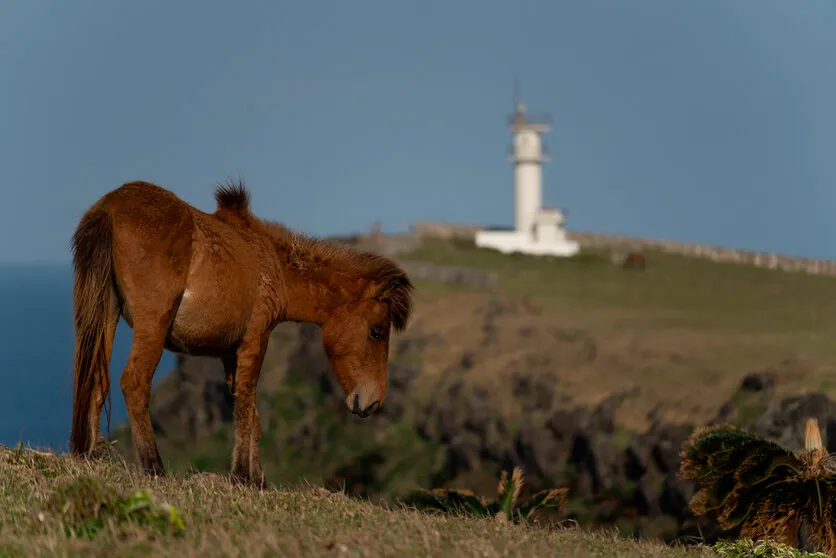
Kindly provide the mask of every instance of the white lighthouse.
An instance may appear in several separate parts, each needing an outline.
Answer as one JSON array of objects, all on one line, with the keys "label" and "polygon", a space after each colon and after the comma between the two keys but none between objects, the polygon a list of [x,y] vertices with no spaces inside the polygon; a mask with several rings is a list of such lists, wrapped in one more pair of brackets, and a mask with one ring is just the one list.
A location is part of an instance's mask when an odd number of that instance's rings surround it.
[{"label": "white lighthouse", "polygon": [[579,251],[578,243],[568,239],[563,228],[564,216],[558,208],[542,208],[542,164],[549,159],[543,149],[541,134],[552,130],[546,119],[526,120],[524,104],[518,103],[510,121],[513,137],[510,159],[514,164],[515,200],[515,227],[509,230],[484,230],[477,233],[475,239],[476,246],[495,249],[505,253],[517,252],[534,255],[571,256]]}]

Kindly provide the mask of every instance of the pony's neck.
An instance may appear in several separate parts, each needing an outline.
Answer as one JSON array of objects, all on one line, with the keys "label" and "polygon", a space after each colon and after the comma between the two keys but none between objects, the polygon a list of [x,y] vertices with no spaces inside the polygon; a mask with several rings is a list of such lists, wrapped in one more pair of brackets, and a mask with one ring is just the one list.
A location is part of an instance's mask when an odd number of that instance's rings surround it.
[{"label": "pony's neck", "polygon": [[332,315],[335,308],[359,296],[365,282],[360,271],[349,262],[350,252],[342,248],[321,240],[296,234],[280,224],[272,224],[271,230],[278,259],[280,277],[277,283],[282,294],[280,303],[283,321],[310,322],[321,326]]},{"label": "pony's neck", "polygon": [[284,298],[284,309],[283,316],[286,321],[313,323],[322,326],[336,308],[350,299],[354,293],[349,291],[335,279],[340,277],[340,273],[329,273],[323,270],[301,273],[291,265],[283,265]]}]

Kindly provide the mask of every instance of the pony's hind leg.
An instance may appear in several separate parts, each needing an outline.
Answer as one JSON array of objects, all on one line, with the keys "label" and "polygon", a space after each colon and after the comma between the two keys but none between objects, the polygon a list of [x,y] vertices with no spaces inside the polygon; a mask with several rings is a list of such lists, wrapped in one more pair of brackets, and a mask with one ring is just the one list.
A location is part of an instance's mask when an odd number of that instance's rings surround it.
[{"label": "pony's hind leg", "polygon": [[[258,447],[258,443],[261,436],[261,427],[260,416],[257,407],[253,401],[252,409],[253,415],[251,426],[248,457],[249,463],[249,478],[253,484],[260,485],[263,489],[264,483]],[[226,381],[231,394],[235,397],[236,392],[235,383],[237,364],[237,352],[231,352],[222,358],[226,376]],[[236,480],[241,480],[239,474]],[[237,453],[236,458],[232,461],[237,461]]]},{"label": "pony's hind leg", "polygon": [[151,389],[153,376],[161,358],[167,333],[167,328],[144,328],[135,322],[133,341],[126,366],[120,382],[131,426],[133,440],[143,471],[148,474],[161,476],[165,474],[164,467],[158,449],[153,431],[149,410]]},{"label": "pony's hind leg", "polygon": [[249,454],[250,464],[250,475],[253,482],[263,488],[265,483],[261,465],[260,455],[258,446],[262,432],[260,414],[254,401],[252,408],[253,414],[250,441],[250,450]]},{"label": "pony's hind leg", "polygon": [[146,474],[163,475],[164,471],[151,424],[149,409],[152,379],[161,357],[185,290],[191,259],[194,228],[190,210],[183,202],[146,184],[134,183],[115,191],[106,202],[113,219],[113,262],[114,274],[122,302],[122,314],[128,316],[133,332],[133,340],[128,359],[120,382],[131,427],[134,446]]},{"label": "pony's hind leg", "polygon": [[[267,333],[263,335],[254,335],[244,339],[238,349],[234,359],[230,358],[226,360],[227,380],[233,391],[234,406],[235,437],[232,461],[232,478],[234,482],[255,485],[263,488],[264,482],[258,450],[258,443],[261,433],[260,417],[255,404],[257,384],[267,345]],[[229,372],[234,362],[234,374]]]}]

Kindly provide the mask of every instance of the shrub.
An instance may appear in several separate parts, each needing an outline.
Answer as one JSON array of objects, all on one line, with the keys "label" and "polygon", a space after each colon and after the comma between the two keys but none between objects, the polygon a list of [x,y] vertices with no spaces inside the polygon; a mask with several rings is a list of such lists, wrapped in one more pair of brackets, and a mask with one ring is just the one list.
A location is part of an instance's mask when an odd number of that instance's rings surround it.
[{"label": "shrub", "polygon": [[836,483],[836,465],[823,446],[816,419],[809,419],[807,423],[805,449],[795,452],[728,424],[698,429],[683,445],[681,471],[684,478],[695,481],[697,490],[690,503],[693,513],[714,517],[724,530],[740,526],[740,537],[755,540],[764,539],[798,547],[805,538],[815,550],[831,555],[836,553],[836,533],[833,514]]}]

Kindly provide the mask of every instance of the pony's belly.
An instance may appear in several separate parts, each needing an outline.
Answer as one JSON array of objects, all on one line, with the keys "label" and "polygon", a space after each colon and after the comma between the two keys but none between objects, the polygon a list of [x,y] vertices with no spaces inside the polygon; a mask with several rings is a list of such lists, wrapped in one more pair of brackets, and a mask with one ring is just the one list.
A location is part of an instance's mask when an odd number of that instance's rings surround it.
[{"label": "pony's belly", "polygon": [[204,297],[199,298],[192,292],[186,290],[183,296],[175,318],[167,341],[172,350],[180,352],[201,352],[214,349],[220,350],[228,348],[236,344],[244,333],[247,319],[240,312],[236,312],[224,307],[222,301]]}]

